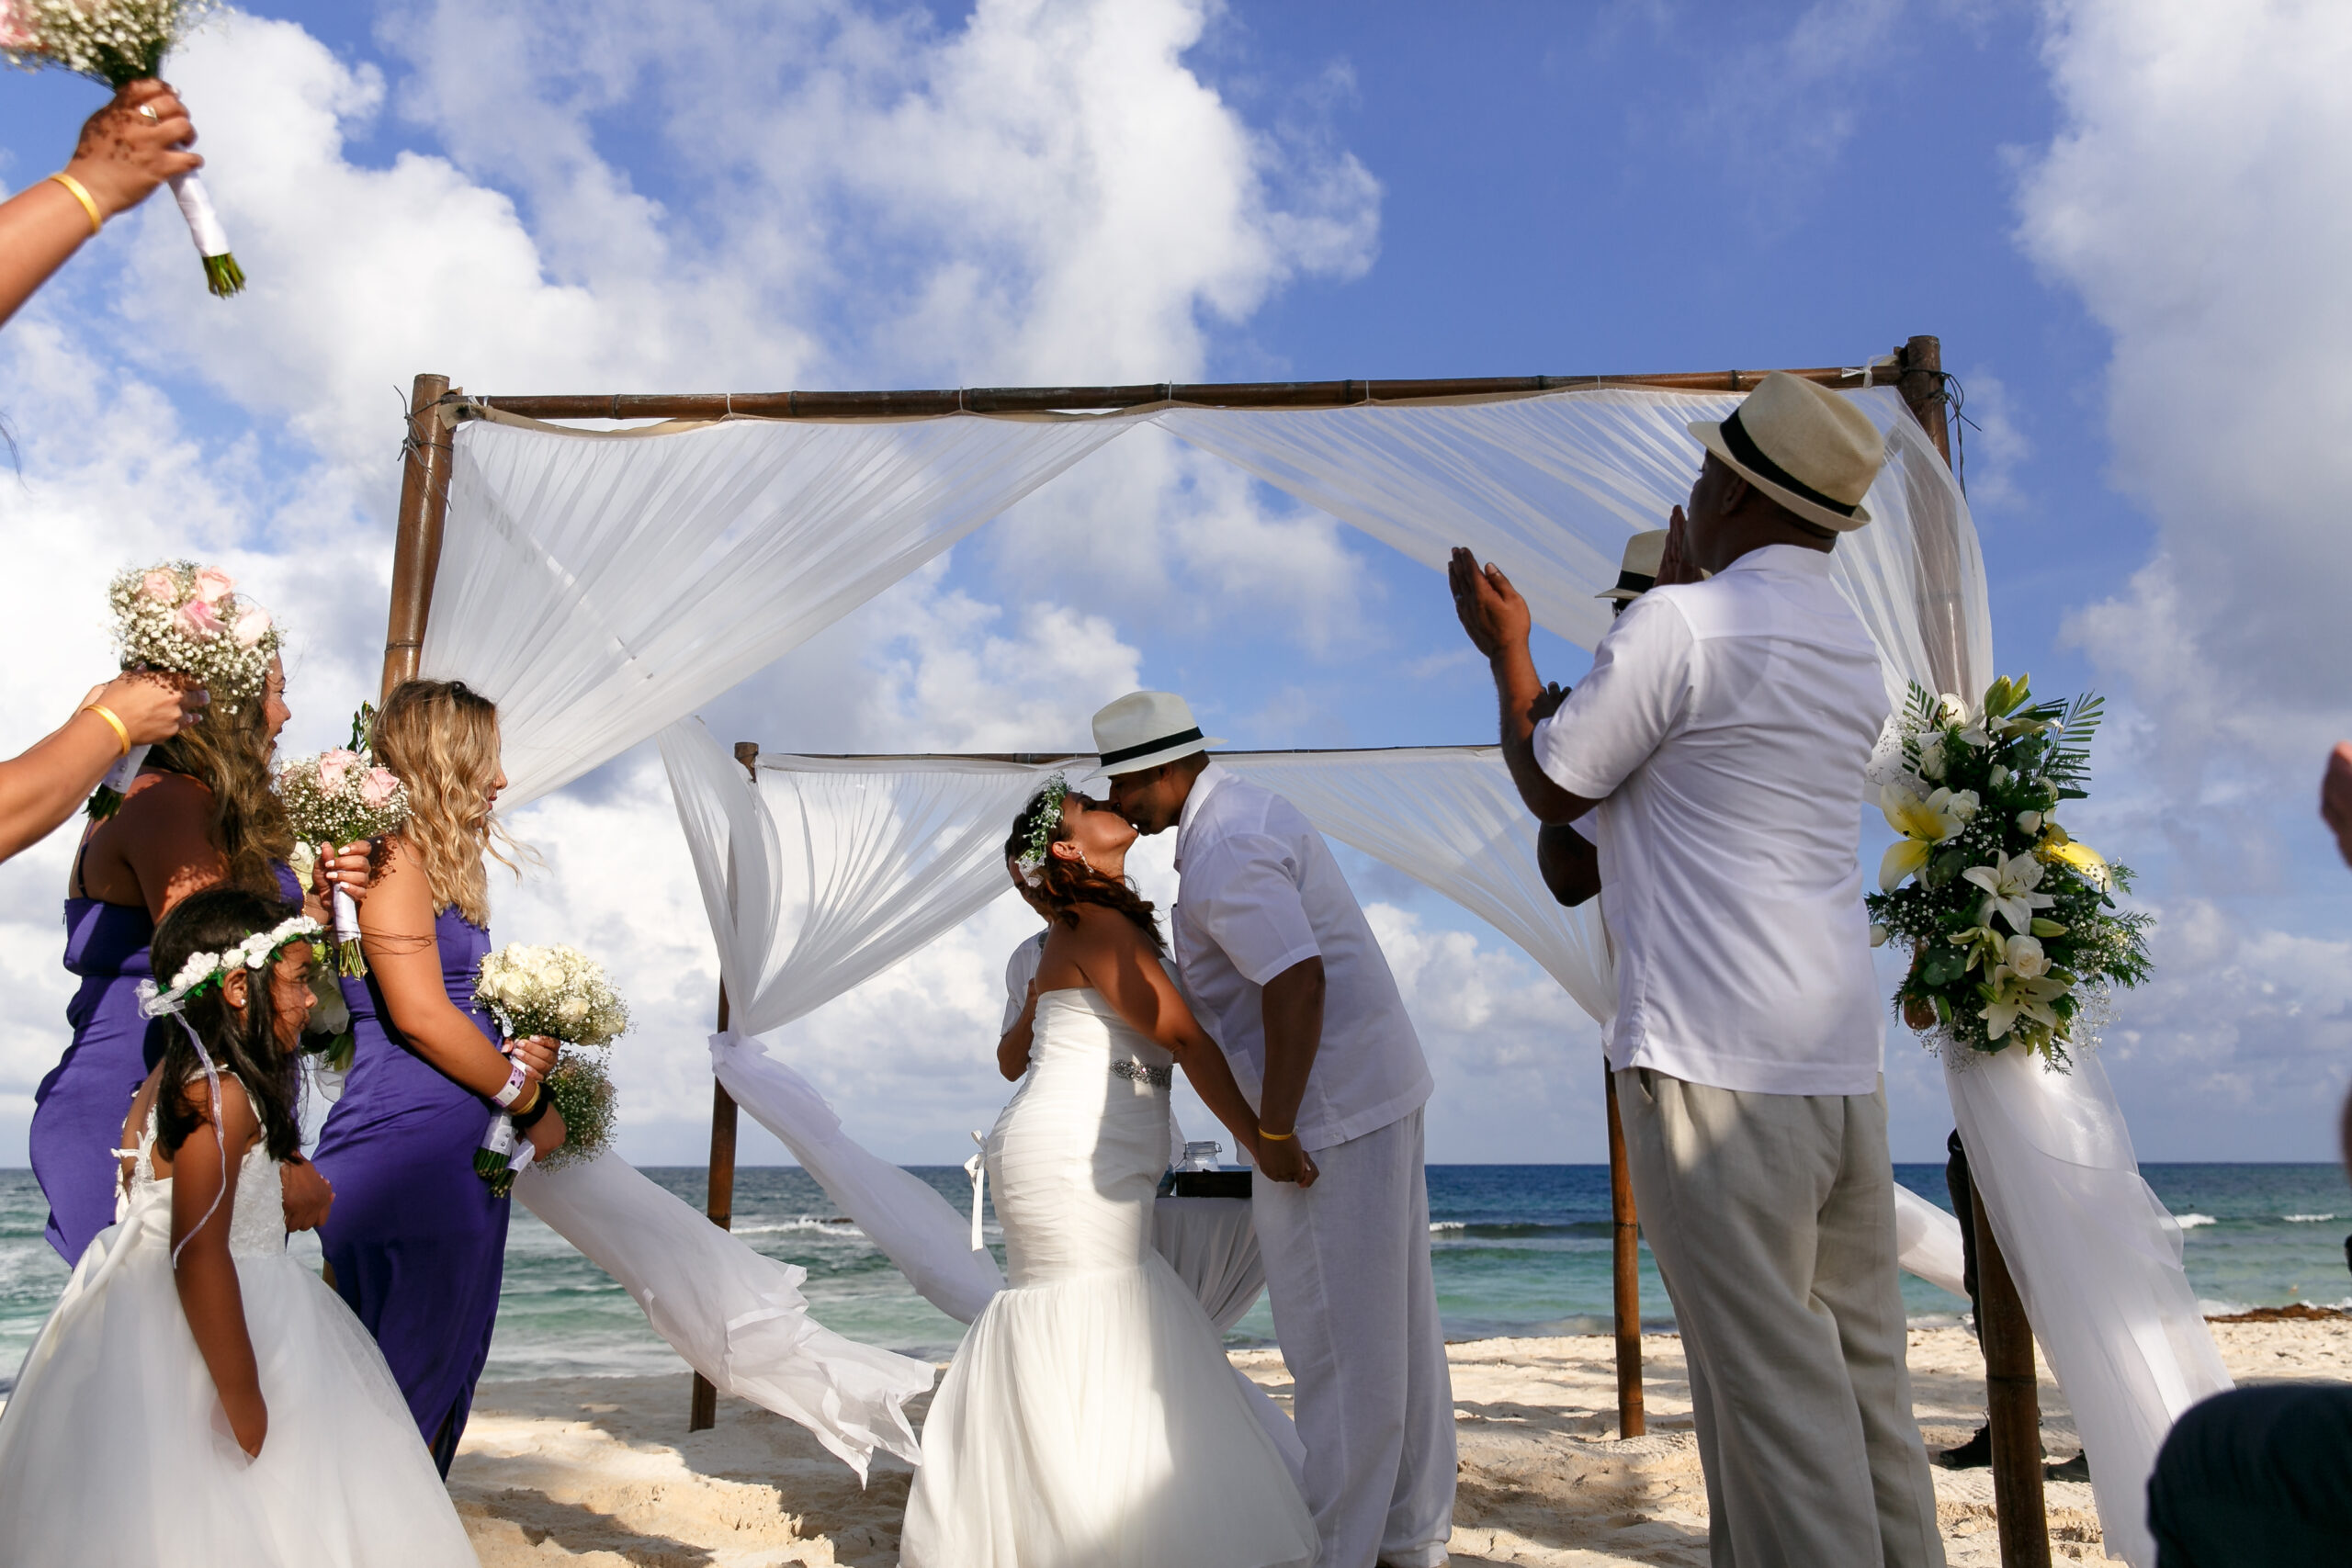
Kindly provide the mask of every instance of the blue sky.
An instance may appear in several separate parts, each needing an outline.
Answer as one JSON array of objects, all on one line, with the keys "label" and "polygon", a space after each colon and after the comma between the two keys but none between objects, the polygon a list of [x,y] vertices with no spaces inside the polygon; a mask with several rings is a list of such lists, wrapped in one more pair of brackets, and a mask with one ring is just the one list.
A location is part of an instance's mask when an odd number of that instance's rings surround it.
[{"label": "blue sky", "polygon": [[[1844,0],[1799,5],[1037,4],[709,6],[679,2],[647,38],[638,6],[254,6],[197,42],[179,63],[254,291],[226,306],[206,299],[169,210],[119,225],[0,339],[26,481],[0,495],[0,535],[58,591],[0,636],[11,734],[53,724],[103,654],[96,583],[128,558],[185,547],[230,558],[300,633],[293,746],[326,740],[371,682],[389,555],[396,384],[439,368],[479,392],[1482,375],[1848,364],[1931,332],[1968,392],[1967,476],[1992,583],[1997,662],[2056,694],[2096,683],[2116,706],[2085,836],[2143,870],[2164,977],[2122,1006],[2105,1049],[2144,1158],[2325,1158],[2351,1020],[2352,887],[2309,809],[2324,743],[2346,730],[2339,478],[2349,118],[2334,87],[2352,31],[2324,8],[2246,6],[2224,26],[2196,5]],[[716,730],[809,750],[1075,745],[1091,707],[1130,681],[1186,690],[1219,732],[1244,745],[1396,744],[1488,739],[1492,700],[1432,574],[1197,457],[1127,442],[706,712]],[[696,1156],[712,960],[658,776],[639,752],[525,815],[549,871],[501,902],[500,933],[607,942],[649,1026],[628,1064],[624,1153],[652,1162]],[[1496,935],[1387,872],[1351,858],[1440,1067],[1432,1158],[1597,1159],[1592,1028]],[[946,1161],[993,1111],[991,976],[1023,923],[1002,907],[788,1035],[787,1047],[887,1154]],[[31,1087],[62,1042],[54,905],[62,839],[0,882],[0,1161],[18,1159]],[[95,88],[37,75],[0,90],[0,180],[20,186],[56,165]],[[1938,1158],[1950,1115],[1933,1066],[1899,1029],[1888,1040],[1897,1157]],[[1546,672],[1574,679],[1586,656],[1551,641]]]}]

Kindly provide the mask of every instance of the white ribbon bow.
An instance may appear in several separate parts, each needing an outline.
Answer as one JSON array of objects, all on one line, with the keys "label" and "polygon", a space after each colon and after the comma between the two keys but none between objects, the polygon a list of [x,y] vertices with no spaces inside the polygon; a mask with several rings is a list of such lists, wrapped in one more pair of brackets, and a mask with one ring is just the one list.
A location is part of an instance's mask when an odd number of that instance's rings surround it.
[{"label": "white ribbon bow", "polygon": [[964,1163],[964,1168],[973,1185],[971,1235],[971,1251],[984,1250],[982,1229],[982,1213],[985,1184],[985,1134],[974,1130],[970,1135],[980,1150]]}]

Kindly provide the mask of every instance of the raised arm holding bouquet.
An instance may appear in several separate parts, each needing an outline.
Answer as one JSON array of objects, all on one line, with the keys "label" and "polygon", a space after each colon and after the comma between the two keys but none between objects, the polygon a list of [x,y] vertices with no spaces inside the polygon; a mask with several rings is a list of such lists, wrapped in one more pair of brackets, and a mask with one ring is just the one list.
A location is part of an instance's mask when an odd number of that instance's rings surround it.
[{"label": "raised arm holding bouquet", "polygon": [[2061,802],[2086,796],[2088,743],[2100,717],[2100,700],[2086,694],[2069,704],[2031,702],[2027,678],[2002,677],[1976,705],[1915,688],[1902,719],[1904,756],[1914,777],[1883,786],[1882,809],[1899,835],[1882,861],[1880,892],[1868,897],[1874,944],[1894,940],[1912,952],[1913,964],[1896,996],[1906,1023],[1935,1044],[1993,1053],[2016,1045],[2064,1067],[2069,1050],[2095,1043],[2100,1011],[2113,987],[2136,986],[2147,974],[2146,914],[2120,912],[2112,894],[2130,886],[2132,874],[2071,837],[2056,819]]},{"label": "raised arm holding bouquet", "polygon": [[[119,573],[108,589],[119,662],[125,671],[159,671],[181,676],[209,691],[214,707],[232,717],[261,697],[282,639],[266,609],[236,592],[234,579],[220,568],[175,559]],[[112,816],[146,760],[148,746],[130,744],[126,734],[124,752],[90,799],[89,815],[99,819]]]},{"label": "raised arm holding bouquet", "polygon": [[595,1155],[610,1139],[614,1097],[605,1057],[611,1043],[630,1026],[627,1007],[595,962],[570,946],[513,943],[482,958],[474,992],[510,1040],[548,1037],[561,1043],[558,1062],[542,1081],[537,1098],[525,1094],[495,1111],[475,1156],[475,1169],[498,1195],[504,1195],[516,1174],[540,1153],[528,1140],[517,1146],[516,1131],[526,1131],[552,1108],[565,1130],[564,1142],[548,1153],[542,1163],[548,1169]]},{"label": "raised arm holding bouquet", "polygon": [[203,160],[185,148],[195,141],[196,131],[174,92],[164,83],[141,80],[123,88],[82,125],[74,154],[60,172],[28,186],[0,204],[0,322],[8,319],[112,217],[138,206],[174,175],[197,167]]},{"label": "raised arm holding bouquet", "polygon": [[[198,171],[203,160],[183,151],[195,138],[184,110],[157,78],[163,58],[214,7],[215,0],[0,0],[0,56],[22,69],[62,68],[114,87],[126,112],[157,128],[153,136],[169,132],[159,149],[182,154],[180,160],[160,171],[170,184],[202,260],[209,289],[222,298],[242,290],[245,282]],[[86,170],[72,167],[53,178],[82,209],[94,234],[110,213],[100,206],[100,196],[119,199],[111,180],[93,185],[81,177]],[[114,148],[92,147],[86,127],[84,146],[96,157],[120,156],[138,146],[110,128]],[[153,187],[151,182],[111,210],[136,204]]]}]

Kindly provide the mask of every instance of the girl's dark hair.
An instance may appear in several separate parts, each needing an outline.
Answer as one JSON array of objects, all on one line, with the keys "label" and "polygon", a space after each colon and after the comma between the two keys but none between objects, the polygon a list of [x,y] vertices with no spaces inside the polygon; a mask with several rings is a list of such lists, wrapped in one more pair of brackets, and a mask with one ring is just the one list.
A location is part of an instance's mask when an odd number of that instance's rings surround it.
[{"label": "girl's dark hair", "polygon": [[[263,1129],[265,1143],[273,1158],[283,1160],[300,1151],[300,1131],[296,1110],[300,1077],[295,1054],[277,1042],[268,968],[253,974],[242,1018],[226,1005],[219,981],[185,1003],[181,1016],[203,1041],[218,1070],[241,1080]],[[191,895],[173,908],[157,928],[151,951],[151,966],[160,984],[166,984],[194,953],[220,953],[300,913],[297,908],[239,887],[218,886]],[[159,1146],[171,1155],[210,1116],[201,1062],[188,1035],[176,1020],[166,1018],[157,1112]]]},{"label": "girl's dark hair", "polygon": [[[1078,905],[1095,903],[1125,916],[1145,932],[1156,951],[1165,953],[1165,942],[1156,921],[1156,906],[1142,897],[1131,880],[1102,874],[1082,860],[1047,854],[1037,873],[1036,885],[1021,884],[1029,898],[1046,907],[1055,921],[1075,929],[1079,925]],[[1016,818],[1005,846],[1005,859],[1011,864],[1027,849],[1040,822],[1046,823],[1048,843],[1068,840],[1060,813],[1063,795],[1052,790],[1040,790]],[[1012,871],[1017,883],[1021,881],[1017,867]]]}]

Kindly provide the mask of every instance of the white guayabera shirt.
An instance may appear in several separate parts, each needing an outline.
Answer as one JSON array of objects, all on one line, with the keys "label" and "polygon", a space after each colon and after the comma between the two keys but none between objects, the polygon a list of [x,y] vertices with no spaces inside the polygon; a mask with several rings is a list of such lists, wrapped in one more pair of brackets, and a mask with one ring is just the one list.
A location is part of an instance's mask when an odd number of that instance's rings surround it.
[{"label": "white guayabera shirt", "polygon": [[1175,858],[1181,883],[1172,919],[1174,954],[1203,1025],[1217,1039],[1247,1099],[1261,1104],[1265,1049],[1261,1004],[1263,984],[1307,958],[1321,957],[1326,983],[1322,1034],[1295,1129],[1304,1147],[1325,1148],[1385,1127],[1425,1103],[1434,1085],[1385,956],[1325,841],[1302,813],[1282,797],[1213,763],[1194,781],[1179,821]]},{"label": "white guayabera shirt", "polygon": [[1831,556],[1797,546],[1771,546],[1747,554],[1708,582],[1654,588],[1629,605],[1597,648],[1591,673],[1533,734],[1537,761],[1561,788],[1600,802],[1596,837],[1618,972],[1619,1003],[1607,1048],[1612,1067],[1649,1067],[1690,1082],[1736,1090],[1792,1094],[1870,1094],[1878,1087],[1884,1017],[1871,963],[1858,849],[1864,774],[1889,707],[1873,642],[1830,580]]}]

